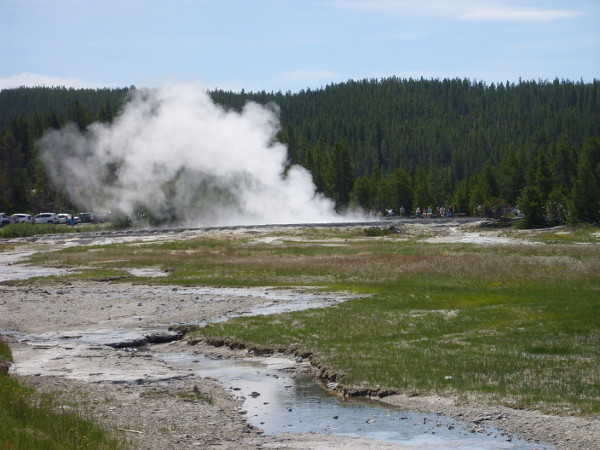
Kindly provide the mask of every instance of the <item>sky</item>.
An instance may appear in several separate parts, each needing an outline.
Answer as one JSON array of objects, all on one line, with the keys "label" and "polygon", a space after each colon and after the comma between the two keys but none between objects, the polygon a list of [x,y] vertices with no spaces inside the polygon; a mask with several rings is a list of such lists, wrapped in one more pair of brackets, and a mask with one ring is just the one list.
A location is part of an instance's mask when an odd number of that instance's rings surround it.
[{"label": "sky", "polygon": [[282,92],[316,89],[352,79],[409,78],[465,78],[490,83],[561,79],[589,82],[600,78],[600,0],[0,0],[0,89],[23,86],[109,87],[151,87],[174,81],[199,82],[211,89]]}]

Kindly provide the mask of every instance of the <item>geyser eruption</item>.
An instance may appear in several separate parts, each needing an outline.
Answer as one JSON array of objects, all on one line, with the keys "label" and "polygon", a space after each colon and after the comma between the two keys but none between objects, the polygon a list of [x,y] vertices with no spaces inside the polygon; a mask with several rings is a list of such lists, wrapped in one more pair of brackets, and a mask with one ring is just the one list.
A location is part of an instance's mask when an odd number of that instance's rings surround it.
[{"label": "geyser eruption", "polygon": [[331,201],[316,192],[310,173],[300,166],[288,166],[286,146],[274,140],[280,124],[275,106],[267,107],[249,102],[241,112],[228,111],[214,103],[204,88],[197,84],[169,84],[157,89],[136,91],[112,124],[94,123],[81,133],[74,124],[46,133],[40,142],[43,160],[56,187],[67,194],[79,208],[112,211],[131,217],[144,212],[160,222],[198,226],[252,224],[325,222],[340,220]]}]

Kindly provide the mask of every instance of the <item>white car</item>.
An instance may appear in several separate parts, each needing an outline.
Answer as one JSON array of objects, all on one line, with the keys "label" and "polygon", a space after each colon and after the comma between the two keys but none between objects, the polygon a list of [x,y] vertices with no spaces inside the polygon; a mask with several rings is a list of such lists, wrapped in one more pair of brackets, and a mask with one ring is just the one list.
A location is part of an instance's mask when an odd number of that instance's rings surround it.
[{"label": "white car", "polygon": [[37,215],[34,218],[36,224],[49,223],[54,224],[58,223],[57,213],[42,213]]},{"label": "white car", "polygon": [[63,213],[57,215],[57,223],[62,224],[69,224],[72,216],[71,214]]},{"label": "white car", "polygon": [[0,227],[2,227],[5,225],[7,225],[15,223],[14,221],[11,217],[4,213],[0,213]]},{"label": "white car", "polygon": [[11,217],[14,221],[14,223],[28,223],[32,224],[34,223],[34,219],[33,218],[30,214],[19,213],[15,214],[14,213]]}]

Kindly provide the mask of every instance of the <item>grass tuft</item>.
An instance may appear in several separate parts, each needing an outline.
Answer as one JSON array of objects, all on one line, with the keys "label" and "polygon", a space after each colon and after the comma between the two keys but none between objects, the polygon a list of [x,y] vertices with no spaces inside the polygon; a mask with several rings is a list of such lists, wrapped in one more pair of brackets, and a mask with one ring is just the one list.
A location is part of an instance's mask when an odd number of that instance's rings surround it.
[{"label": "grass tuft", "polygon": [[[30,388],[25,387],[16,380],[5,374],[0,374],[0,447],[10,449],[79,449],[83,448],[98,449],[117,449],[124,448],[123,443],[89,420],[84,419],[77,410],[64,409],[49,395],[43,395]],[[0,341],[0,359],[10,360],[10,350],[4,342]]]}]

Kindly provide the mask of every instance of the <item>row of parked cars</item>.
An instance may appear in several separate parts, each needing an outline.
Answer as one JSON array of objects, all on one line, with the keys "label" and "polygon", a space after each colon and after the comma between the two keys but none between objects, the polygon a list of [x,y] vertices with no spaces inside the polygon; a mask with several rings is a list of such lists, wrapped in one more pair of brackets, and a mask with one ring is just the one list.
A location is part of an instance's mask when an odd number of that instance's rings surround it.
[{"label": "row of parked cars", "polygon": [[76,216],[66,213],[62,213],[58,214],[54,213],[41,213],[35,216],[31,216],[30,214],[19,213],[11,215],[10,216],[4,213],[0,213],[0,227],[11,224],[19,223],[42,224],[65,224],[88,223],[95,223],[101,221],[105,221],[103,215],[97,218],[94,213],[84,212]]}]

